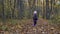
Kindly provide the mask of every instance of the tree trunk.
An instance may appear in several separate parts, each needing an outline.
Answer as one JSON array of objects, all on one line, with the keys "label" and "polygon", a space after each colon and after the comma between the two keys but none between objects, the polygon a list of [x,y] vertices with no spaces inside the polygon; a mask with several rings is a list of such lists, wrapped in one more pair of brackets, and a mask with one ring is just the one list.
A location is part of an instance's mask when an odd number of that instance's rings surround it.
[{"label": "tree trunk", "polygon": [[25,1],[22,0],[17,1],[20,3],[18,3],[19,5],[18,6],[19,10],[18,17],[19,19],[23,19],[24,15],[24,3],[23,2]]},{"label": "tree trunk", "polygon": [[33,3],[32,0],[28,0],[29,6],[29,16],[28,14],[29,18],[28,16],[29,19],[32,18],[33,12],[34,11],[36,7],[35,4],[36,0],[33,0]]},{"label": "tree trunk", "polygon": [[14,15],[15,11],[15,8],[16,0],[14,0],[14,5],[12,11],[12,18],[15,18],[15,13]]},{"label": "tree trunk", "polygon": [[2,12],[3,16],[2,17],[4,23],[6,19],[6,18],[4,10],[4,0],[2,0]]},{"label": "tree trunk", "polygon": [[50,17],[49,5],[49,0],[46,0],[46,19],[49,19]]}]

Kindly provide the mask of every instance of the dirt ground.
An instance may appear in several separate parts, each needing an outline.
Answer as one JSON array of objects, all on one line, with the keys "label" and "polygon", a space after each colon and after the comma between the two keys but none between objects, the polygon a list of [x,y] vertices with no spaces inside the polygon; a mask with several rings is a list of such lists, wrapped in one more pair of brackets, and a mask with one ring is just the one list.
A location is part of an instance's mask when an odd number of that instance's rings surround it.
[{"label": "dirt ground", "polygon": [[8,30],[6,31],[0,31],[0,34],[60,34],[60,30],[55,26],[48,23],[48,21],[43,19],[39,19],[37,22],[36,26],[33,25],[33,20],[28,20],[20,23],[16,25],[11,26],[13,25],[9,26],[11,25],[8,25]]}]

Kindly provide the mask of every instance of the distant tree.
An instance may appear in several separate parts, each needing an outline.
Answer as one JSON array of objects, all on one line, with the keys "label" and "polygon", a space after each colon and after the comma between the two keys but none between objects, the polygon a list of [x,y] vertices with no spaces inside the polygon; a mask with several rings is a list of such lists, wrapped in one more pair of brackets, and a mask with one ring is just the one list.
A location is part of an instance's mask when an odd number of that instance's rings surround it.
[{"label": "distant tree", "polygon": [[46,19],[50,19],[50,15],[49,4],[49,0],[46,0]]},{"label": "distant tree", "polygon": [[0,18],[2,18],[2,0],[0,0]]},{"label": "distant tree", "polygon": [[44,1],[45,0],[41,1],[43,2],[43,16],[42,14],[43,20],[46,16],[45,13]]},{"label": "distant tree", "polygon": [[4,0],[2,0],[2,11],[3,17],[2,15],[3,21],[4,23],[6,19],[4,8]]},{"label": "distant tree", "polygon": [[24,0],[20,0],[16,1],[18,2],[18,7],[19,11],[18,9],[19,13],[18,11],[18,17],[19,19],[23,19],[24,15]]},{"label": "distant tree", "polygon": [[[14,0],[13,4],[12,13],[12,18],[15,18],[15,14],[14,16],[15,10],[15,5],[16,7],[15,3],[16,5],[16,0]],[[12,1],[13,0],[11,0],[11,1]]]},{"label": "distant tree", "polygon": [[29,6],[29,15],[28,15],[30,19],[32,16],[33,12],[36,7],[35,4],[36,0],[28,0]]}]

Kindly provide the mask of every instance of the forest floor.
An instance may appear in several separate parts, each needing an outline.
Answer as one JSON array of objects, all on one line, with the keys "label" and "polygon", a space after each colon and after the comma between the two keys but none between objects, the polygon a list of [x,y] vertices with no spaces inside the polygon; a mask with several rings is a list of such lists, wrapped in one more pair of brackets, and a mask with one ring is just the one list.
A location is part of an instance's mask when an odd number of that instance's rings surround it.
[{"label": "forest floor", "polygon": [[16,22],[20,22],[15,25],[7,24],[4,26],[7,26],[8,29],[5,31],[0,30],[0,34],[60,34],[60,29],[59,31],[58,26],[51,24],[49,24],[47,20],[40,18],[42,19],[38,19],[36,26],[33,25],[33,23],[34,25],[33,20],[29,19],[31,20],[27,20],[23,21],[22,19],[22,22],[18,21]]}]

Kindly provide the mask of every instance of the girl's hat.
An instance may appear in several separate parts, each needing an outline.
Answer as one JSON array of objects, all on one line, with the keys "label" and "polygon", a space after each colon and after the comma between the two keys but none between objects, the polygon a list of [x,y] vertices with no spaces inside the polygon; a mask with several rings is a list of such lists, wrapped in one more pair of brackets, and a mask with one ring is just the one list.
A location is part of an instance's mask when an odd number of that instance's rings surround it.
[{"label": "girl's hat", "polygon": [[37,11],[34,11],[34,14],[37,14]]}]

